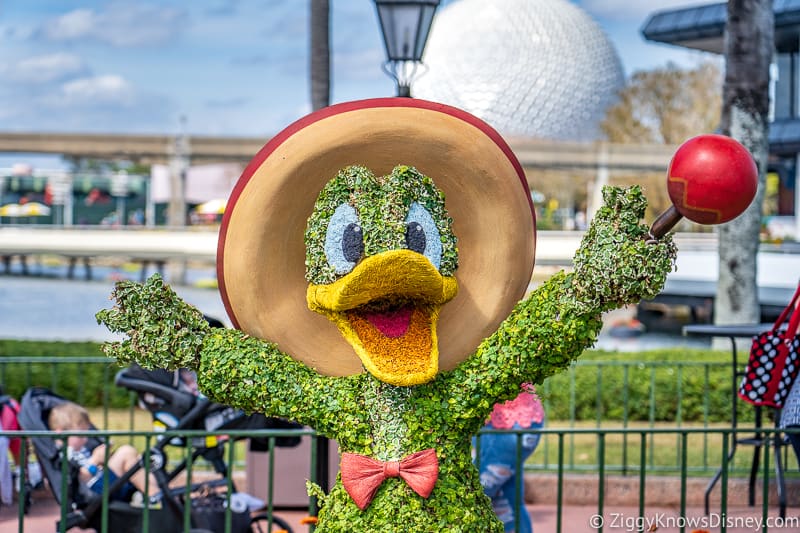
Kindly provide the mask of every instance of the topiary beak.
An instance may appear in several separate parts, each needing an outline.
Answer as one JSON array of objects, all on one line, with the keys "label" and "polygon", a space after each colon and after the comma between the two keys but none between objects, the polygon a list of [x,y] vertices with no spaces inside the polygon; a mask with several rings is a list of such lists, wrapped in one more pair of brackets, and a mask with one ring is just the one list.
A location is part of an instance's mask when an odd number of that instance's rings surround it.
[{"label": "topiary beak", "polygon": [[441,306],[456,295],[458,288],[456,278],[442,275],[424,255],[408,250],[393,250],[370,256],[363,260],[349,273],[332,284],[324,285],[310,284],[307,290],[307,301],[310,309],[325,315],[336,324],[344,338],[351,344],[366,369],[377,378],[392,385],[407,386],[429,382],[438,373],[438,349],[436,326]]}]

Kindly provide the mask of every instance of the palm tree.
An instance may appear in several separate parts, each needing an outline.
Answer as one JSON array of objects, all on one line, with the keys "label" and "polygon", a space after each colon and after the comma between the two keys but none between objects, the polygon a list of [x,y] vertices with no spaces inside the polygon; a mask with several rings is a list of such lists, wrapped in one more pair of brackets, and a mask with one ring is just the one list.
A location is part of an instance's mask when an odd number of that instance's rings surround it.
[{"label": "palm tree", "polygon": [[330,105],[330,48],[329,35],[330,19],[329,0],[311,0],[310,7],[310,80],[312,109],[316,110]]},{"label": "palm tree", "polygon": [[759,171],[759,185],[755,200],[740,217],[719,227],[719,274],[715,304],[715,323],[722,324],[759,322],[760,310],[757,291],[757,258],[768,150],[769,70],[774,48],[774,17],[772,0],[728,0],[725,48],[726,69],[723,91],[723,106],[721,120],[722,133],[737,139],[754,155]]}]

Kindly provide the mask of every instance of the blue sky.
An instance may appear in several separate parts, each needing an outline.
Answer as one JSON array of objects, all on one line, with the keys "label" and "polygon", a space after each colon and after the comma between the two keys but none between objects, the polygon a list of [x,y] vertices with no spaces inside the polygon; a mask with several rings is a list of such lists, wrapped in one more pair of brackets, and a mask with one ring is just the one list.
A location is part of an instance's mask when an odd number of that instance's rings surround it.
[{"label": "blue sky", "polygon": [[[50,0],[4,0],[0,4],[0,130],[47,132],[176,133],[184,116],[186,130],[192,134],[245,136],[269,136],[311,110],[308,77],[308,0],[152,0],[130,1]],[[330,0],[332,15],[332,103],[394,94],[394,84],[380,69],[385,54],[372,0]],[[616,47],[627,73],[665,65],[670,60],[687,67],[697,63],[703,54],[645,42],[639,32],[649,13],[661,9],[692,4],[692,0],[573,0],[600,24]]]}]

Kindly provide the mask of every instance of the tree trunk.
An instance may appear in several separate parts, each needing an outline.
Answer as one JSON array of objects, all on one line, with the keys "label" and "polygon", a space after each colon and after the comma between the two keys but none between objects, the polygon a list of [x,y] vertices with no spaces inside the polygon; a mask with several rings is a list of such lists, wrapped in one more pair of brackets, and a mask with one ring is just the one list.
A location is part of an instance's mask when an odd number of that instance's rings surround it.
[{"label": "tree trunk", "polygon": [[754,156],[759,172],[757,193],[752,203],[741,216],[719,227],[719,274],[715,304],[715,323],[723,324],[759,322],[760,308],[757,291],[757,258],[768,153],[769,72],[774,48],[774,20],[772,0],[728,0],[725,42],[726,70],[723,91],[723,104],[721,120],[721,131],[742,143]]},{"label": "tree trunk", "polygon": [[330,105],[330,48],[329,33],[330,21],[329,0],[311,0],[310,7],[310,80],[312,109],[317,110]]},{"label": "tree trunk", "polygon": [[[329,0],[310,0],[310,82],[312,110],[316,111],[330,105],[330,38],[329,34],[330,18]],[[326,493],[330,490],[329,467],[329,439],[321,436],[315,440],[315,447],[318,459],[316,474],[317,483]],[[318,503],[315,497],[312,501],[312,507],[318,510]]]}]

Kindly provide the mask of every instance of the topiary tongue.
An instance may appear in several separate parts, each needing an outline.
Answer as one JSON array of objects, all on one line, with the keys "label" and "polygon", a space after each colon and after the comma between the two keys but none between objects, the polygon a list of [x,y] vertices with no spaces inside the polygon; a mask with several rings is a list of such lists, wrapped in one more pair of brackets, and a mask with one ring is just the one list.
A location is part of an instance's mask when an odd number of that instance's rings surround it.
[{"label": "topiary tongue", "polygon": [[391,338],[398,338],[405,334],[408,329],[411,319],[413,308],[408,305],[403,307],[380,311],[370,311],[364,312],[362,316],[385,336]]}]

